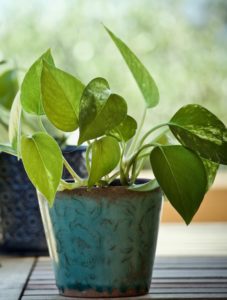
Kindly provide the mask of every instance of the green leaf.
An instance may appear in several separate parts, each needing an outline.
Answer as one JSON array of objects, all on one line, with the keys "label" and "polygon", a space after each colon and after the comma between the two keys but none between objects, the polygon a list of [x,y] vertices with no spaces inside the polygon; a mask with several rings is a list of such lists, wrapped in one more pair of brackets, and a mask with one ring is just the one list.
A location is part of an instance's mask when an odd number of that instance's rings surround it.
[{"label": "green leaf", "polygon": [[136,56],[122,40],[121,40],[112,32],[106,27],[104,26],[106,30],[117,47],[129,68],[136,81],[141,92],[145,100],[147,107],[149,108],[153,107],[157,105],[159,101],[159,94],[157,86],[155,82],[148,71],[145,67]]},{"label": "green leaf", "polygon": [[191,149],[197,152],[202,157],[217,163],[223,164],[227,164],[227,130],[225,125],[213,114],[202,106],[194,104],[190,104],[181,108],[172,118],[170,122],[169,126],[172,132],[182,145],[186,146]]},{"label": "green leaf", "polygon": [[12,155],[17,156],[17,152],[10,146],[12,145],[4,144],[0,144],[0,152],[4,152],[9,154]]},{"label": "green leaf", "polygon": [[162,189],[172,205],[178,212],[186,222],[186,225],[190,223],[194,215],[197,211],[201,203],[206,192],[207,182],[206,172],[202,161],[196,153],[181,146],[177,145],[173,145],[169,146],[160,146],[153,149],[150,156],[151,165],[155,176]]},{"label": "green leaf", "polygon": [[0,104],[5,107],[5,108],[10,109],[13,101],[19,88],[17,77],[17,73],[16,70],[9,70],[5,72],[0,76]]},{"label": "green leaf", "polygon": [[1,131],[0,138],[0,143],[4,143],[8,142],[8,129],[1,121],[0,119],[0,133]]},{"label": "green leaf", "polygon": [[207,176],[207,192],[212,185],[215,179],[219,166],[219,164],[213,162],[206,159],[202,159],[206,172]]},{"label": "green leaf", "polygon": [[47,134],[42,132],[33,134],[32,136],[23,136],[21,140],[21,151],[22,159],[24,166],[29,178],[35,187],[45,196],[51,206],[53,204],[56,192],[61,178],[63,166],[63,162],[61,150],[55,140]]},{"label": "green leaf", "polygon": [[9,110],[3,106],[1,104],[0,106],[0,123],[6,127],[8,130],[9,120]]},{"label": "green leaf", "polygon": [[20,154],[20,148],[19,150],[20,143],[20,139],[21,131],[20,133],[21,125],[21,118],[22,108],[21,106],[19,93],[18,93],[14,100],[10,113],[9,122],[9,140],[11,144],[13,149],[17,150],[18,154]]},{"label": "green leaf", "polygon": [[50,50],[47,50],[30,68],[26,74],[22,83],[21,90],[21,102],[23,109],[27,112],[31,114],[39,115],[43,115],[44,113],[42,105],[41,86],[41,76],[43,65],[43,60],[47,61],[49,64],[54,65],[54,62]]},{"label": "green leaf", "polygon": [[79,109],[80,101],[84,86],[80,81],[71,75],[63,71],[52,66],[45,62],[43,62],[43,67],[41,79],[42,99],[43,103],[43,107],[46,114],[51,123],[57,128],[63,131],[68,132],[73,131],[78,128]]},{"label": "green leaf", "polygon": [[127,105],[124,99],[118,95],[114,94],[110,94],[109,86],[106,80],[102,78],[95,78],[87,85],[82,96],[81,101],[80,108],[79,121],[80,135],[78,143],[79,145],[85,141],[99,137],[103,135],[107,132],[119,125],[127,116]]},{"label": "green leaf", "polygon": [[137,127],[137,123],[135,119],[128,115],[124,120],[123,122],[122,122],[116,127],[108,132],[107,134],[116,138],[120,141],[122,141],[126,142],[132,138],[135,134]]},{"label": "green leaf", "polygon": [[129,190],[141,192],[151,191],[159,187],[159,185],[156,179],[153,179],[143,184],[134,184],[128,188]]},{"label": "green leaf", "polygon": [[111,172],[117,165],[120,159],[120,148],[118,143],[115,138],[109,137],[107,136],[93,142],[92,145],[92,157],[90,175],[89,174],[88,185],[89,187],[93,186],[96,183],[104,176]]}]

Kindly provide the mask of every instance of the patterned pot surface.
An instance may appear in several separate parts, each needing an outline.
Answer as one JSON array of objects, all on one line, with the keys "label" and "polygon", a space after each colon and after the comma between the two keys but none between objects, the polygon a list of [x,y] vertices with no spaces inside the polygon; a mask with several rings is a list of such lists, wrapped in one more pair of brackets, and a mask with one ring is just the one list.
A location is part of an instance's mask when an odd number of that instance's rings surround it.
[{"label": "patterned pot surface", "polygon": [[[16,157],[1,152],[0,157],[0,251],[9,252],[23,252],[36,254],[37,253],[47,253],[47,246],[40,214],[36,191],[27,176],[21,161],[18,161]],[[86,147],[75,148],[77,147],[67,147],[63,154],[80,176],[84,177],[87,175],[86,170],[84,157],[83,156],[86,150]],[[71,178],[65,169],[63,173],[63,178]]]},{"label": "patterned pot surface", "polygon": [[52,257],[55,272],[56,282],[61,294],[68,296],[87,297],[109,297],[132,296],[146,294],[149,289],[156,246],[162,200],[162,192],[158,189],[151,192],[134,192],[120,186],[112,186],[107,188],[93,188],[89,190],[82,188],[71,191],[58,192],[53,207],[49,208],[43,196],[39,193],[39,201],[50,253]]}]

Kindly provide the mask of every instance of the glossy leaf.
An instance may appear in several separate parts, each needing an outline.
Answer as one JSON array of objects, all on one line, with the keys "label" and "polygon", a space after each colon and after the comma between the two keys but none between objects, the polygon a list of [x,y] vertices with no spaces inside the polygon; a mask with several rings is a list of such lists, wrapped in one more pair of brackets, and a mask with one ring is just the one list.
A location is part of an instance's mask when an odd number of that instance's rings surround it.
[{"label": "glossy leaf", "polygon": [[129,47],[112,32],[106,27],[105,28],[113,41],[119,50],[121,54],[129,68],[136,81],[141,92],[145,100],[147,107],[149,108],[153,107],[157,105],[159,101],[159,94],[157,86],[155,82],[148,71],[133,52],[129,49]]},{"label": "glossy leaf", "polygon": [[84,140],[83,139],[83,135],[87,136],[86,135],[86,132],[90,130],[90,125],[95,119],[102,109],[111,93],[109,85],[107,81],[103,78],[96,78],[92,80],[91,80],[85,88],[81,98],[80,105],[79,119],[80,135],[80,139]]},{"label": "glossy leaf", "polygon": [[42,97],[43,107],[46,114],[51,123],[57,128],[63,131],[68,132],[73,131],[78,128],[79,109],[80,101],[84,86],[80,81],[71,75],[59,69],[52,66],[45,62],[43,62],[43,67],[41,79],[41,83]]},{"label": "glossy leaf", "polygon": [[184,145],[193,150],[197,152],[203,157],[217,163],[227,164],[227,130],[224,124],[213,114],[202,106],[194,104],[191,104],[181,108],[172,118],[169,126],[172,132],[179,141]]},{"label": "glossy leaf", "polygon": [[13,149],[18,150],[18,154],[19,154],[19,150],[18,147],[20,144],[20,137],[21,131],[20,133],[21,120],[21,116],[22,110],[20,101],[20,97],[19,93],[18,93],[14,100],[10,113],[9,122],[9,140],[11,144]]},{"label": "glossy leaf", "polygon": [[153,179],[145,183],[141,184],[134,184],[128,188],[129,190],[141,192],[151,191],[159,187],[159,185],[156,179]]},{"label": "glossy leaf", "polygon": [[30,68],[26,74],[22,83],[21,90],[21,102],[23,109],[27,112],[31,114],[39,115],[43,115],[44,113],[42,105],[41,86],[41,76],[43,65],[43,60],[46,60],[49,64],[54,65],[54,63],[50,50],[47,50]]},{"label": "glossy leaf", "polygon": [[58,145],[52,137],[45,133],[40,132],[30,136],[23,136],[21,140],[21,151],[22,159],[24,166],[29,178],[35,187],[45,196],[51,206],[53,204],[56,192],[62,175],[63,163],[61,151]]},{"label": "glossy leaf", "polygon": [[190,223],[194,215],[198,209],[204,197],[207,187],[207,181],[206,172],[202,161],[197,154],[179,145],[172,145],[170,146],[161,146],[153,149],[150,156],[151,165],[155,176],[162,189],[172,205],[175,208],[188,225]]},{"label": "glossy leaf", "polygon": [[80,135],[78,143],[79,145],[85,141],[99,137],[103,135],[107,132],[119,125],[127,116],[127,105],[124,99],[118,95],[114,94],[110,94],[109,86],[105,79],[101,78],[96,78],[91,81],[86,87],[82,96],[81,100],[79,120]]},{"label": "glossy leaf", "polygon": [[207,176],[207,190],[209,190],[209,189],[212,185],[215,179],[219,166],[219,164],[213,162],[206,159],[202,159],[206,172]]},{"label": "glossy leaf", "polygon": [[91,168],[88,182],[88,186],[90,187],[97,183],[101,178],[111,172],[117,165],[120,159],[120,148],[118,143],[115,138],[109,137],[107,136],[93,142],[92,147],[92,155]]},{"label": "glossy leaf", "polygon": [[116,127],[110,131],[109,130],[108,135],[112,136],[116,138],[120,141],[122,141],[126,142],[132,138],[135,134],[137,127],[137,123],[135,119],[130,116],[127,116],[124,120],[123,122],[122,122]]},{"label": "glossy leaf", "polygon": [[9,70],[0,75],[0,104],[4,107],[8,109],[10,109],[13,101],[19,88],[16,70]]}]

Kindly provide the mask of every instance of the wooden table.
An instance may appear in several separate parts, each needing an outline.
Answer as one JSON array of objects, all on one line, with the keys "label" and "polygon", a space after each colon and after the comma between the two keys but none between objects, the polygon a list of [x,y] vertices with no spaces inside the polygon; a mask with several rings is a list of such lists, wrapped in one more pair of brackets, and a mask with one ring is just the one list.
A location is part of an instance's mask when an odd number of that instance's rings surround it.
[{"label": "wooden table", "polygon": [[[133,299],[208,299],[227,299],[227,256],[214,256],[210,257],[188,256],[169,257],[165,256],[158,256],[156,259],[152,283],[151,285],[150,294],[142,297],[130,298]],[[16,257],[5,257],[1,256],[0,259],[1,266],[0,271],[0,300],[60,300],[73,299],[59,296],[55,285],[54,276],[49,257],[37,257],[39,258],[29,257],[24,258]]]}]

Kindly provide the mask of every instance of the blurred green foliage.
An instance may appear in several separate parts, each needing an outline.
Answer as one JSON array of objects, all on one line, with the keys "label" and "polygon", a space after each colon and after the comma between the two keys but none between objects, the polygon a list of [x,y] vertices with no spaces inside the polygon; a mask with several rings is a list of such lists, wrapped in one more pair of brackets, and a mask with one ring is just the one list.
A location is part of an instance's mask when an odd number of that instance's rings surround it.
[{"label": "blurred green foliage", "polygon": [[77,76],[86,84],[94,77],[99,76],[107,78],[114,90],[124,96],[131,108],[129,112],[132,116],[140,117],[143,109],[143,100],[131,75],[127,72],[127,68],[119,54],[112,44],[102,26],[101,22],[114,30],[129,45],[148,68],[156,81],[160,91],[160,106],[151,111],[147,118],[148,127],[169,118],[180,106],[190,103],[200,103],[218,115],[227,124],[227,0],[164,0],[160,1],[144,0],[114,0],[110,1],[102,0],[55,0],[36,0],[25,1],[1,0],[0,5],[0,17],[1,21],[0,32],[1,45],[0,50],[0,60],[6,59],[12,61],[11,65],[26,68],[47,49],[51,46],[58,65]]}]

